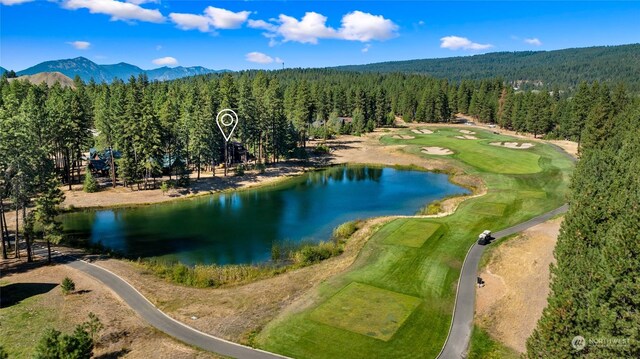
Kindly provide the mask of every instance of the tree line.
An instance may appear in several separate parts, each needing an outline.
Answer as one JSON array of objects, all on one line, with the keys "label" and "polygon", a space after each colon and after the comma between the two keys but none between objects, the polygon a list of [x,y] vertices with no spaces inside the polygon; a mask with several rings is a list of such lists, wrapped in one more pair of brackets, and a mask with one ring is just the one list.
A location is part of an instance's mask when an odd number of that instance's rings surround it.
[{"label": "tree line", "polygon": [[[594,102],[578,101],[579,95],[574,96],[579,116],[585,120],[581,138],[580,159],[574,172],[569,200],[570,208],[564,219],[554,254],[557,262],[551,268],[551,291],[548,302],[534,332],[527,342],[527,356],[533,358],[561,358],[582,357],[605,358],[639,358],[640,352],[640,214],[640,99],[620,96],[619,92],[607,93],[603,85],[581,86],[578,92],[598,94]],[[586,340],[582,342],[572,342],[577,335]]]},{"label": "tree line", "polygon": [[632,92],[640,92],[640,79],[637,75],[640,71],[640,63],[637,59],[640,53],[640,44],[613,46],[602,46],[544,51],[496,52],[470,56],[385,62],[362,65],[339,66],[333,69],[349,71],[389,73],[400,72],[410,74],[419,73],[456,82],[467,80],[481,80],[499,77],[516,87],[525,90],[537,89],[549,91],[556,87],[573,92],[581,82],[598,82],[613,86],[619,82],[625,82]]}]

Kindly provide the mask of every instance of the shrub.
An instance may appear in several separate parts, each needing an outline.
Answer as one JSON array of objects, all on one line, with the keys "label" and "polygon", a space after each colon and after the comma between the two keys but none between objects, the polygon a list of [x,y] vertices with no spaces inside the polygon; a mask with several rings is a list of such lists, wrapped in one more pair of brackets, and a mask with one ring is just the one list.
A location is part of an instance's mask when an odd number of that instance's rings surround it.
[{"label": "shrub", "polygon": [[303,247],[295,253],[294,258],[295,262],[301,265],[308,265],[313,264],[332,257],[341,254],[343,250],[342,247],[331,242],[322,242],[316,245],[307,245]]},{"label": "shrub", "polygon": [[169,185],[167,181],[163,181],[161,184],[160,189],[163,195],[165,195],[168,191],[170,186]]},{"label": "shrub", "polygon": [[89,314],[90,320],[77,326],[72,335],[63,334],[59,331],[54,329],[48,329],[39,341],[36,347],[35,359],[57,359],[61,358],[76,359],[86,359],[91,358],[97,332],[103,328],[97,317],[92,313]]},{"label": "shrub", "polygon": [[322,154],[329,154],[331,150],[330,149],[326,144],[318,144],[314,149],[314,153],[321,155]]},{"label": "shrub", "polygon": [[427,206],[425,210],[423,210],[423,214],[430,215],[435,215],[441,212],[442,208],[442,202],[440,201],[434,201]]},{"label": "shrub", "polygon": [[61,285],[62,292],[66,295],[74,291],[75,291],[75,284],[73,280],[68,277],[65,277],[62,282]]},{"label": "shrub", "polygon": [[333,237],[337,239],[346,239],[350,237],[358,228],[358,222],[356,221],[349,221],[351,222],[346,222],[340,225],[333,230]]},{"label": "shrub", "polygon": [[245,174],[245,169],[244,165],[238,165],[235,170],[235,176],[244,176]]},{"label": "shrub", "polygon": [[8,354],[6,350],[0,345],[0,359],[8,359]]},{"label": "shrub", "polygon": [[83,185],[83,190],[88,193],[93,193],[98,191],[99,187],[98,183],[97,182],[91,173],[91,172],[88,168],[85,173],[85,177]]}]

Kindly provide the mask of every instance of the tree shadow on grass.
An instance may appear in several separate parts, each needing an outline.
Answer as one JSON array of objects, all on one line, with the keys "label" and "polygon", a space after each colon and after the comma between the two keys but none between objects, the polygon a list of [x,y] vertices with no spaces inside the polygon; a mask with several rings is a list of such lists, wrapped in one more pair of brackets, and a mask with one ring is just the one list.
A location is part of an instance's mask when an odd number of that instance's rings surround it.
[{"label": "tree shadow on grass", "polygon": [[19,303],[24,300],[33,296],[46,293],[52,290],[52,289],[58,285],[54,283],[13,283],[0,287],[0,308],[4,308],[12,306]]}]

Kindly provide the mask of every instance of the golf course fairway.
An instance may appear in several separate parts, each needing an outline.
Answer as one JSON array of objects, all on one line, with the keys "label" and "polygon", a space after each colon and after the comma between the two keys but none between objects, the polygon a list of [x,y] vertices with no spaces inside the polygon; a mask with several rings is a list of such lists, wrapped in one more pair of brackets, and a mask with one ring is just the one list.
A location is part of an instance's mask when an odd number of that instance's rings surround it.
[{"label": "golf course fairway", "polygon": [[[573,163],[566,155],[550,145],[539,142],[529,149],[497,147],[490,142],[514,141],[514,138],[476,129],[472,139],[462,138],[459,127],[429,127],[433,134],[417,134],[407,129],[400,133],[416,137],[408,139],[393,138],[390,134],[381,138],[384,145],[406,145],[403,151],[425,158],[449,159],[453,165],[465,173],[482,179],[487,189],[486,194],[463,201],[452,215],[436,218],[398,218],[389,222],[372,235],[351,267],[345,272],[322,283],[304,304],[288,310],[266,326],[254,340],[259,348],[297,358],[369,358],[373,357],[402,358],[435,358],[444,344],[452,318],[457,282],[465,255],[484,228],[495,231],[514,225],[561,206],[565,202]],[[443,147],[454,153],[446,155],[429,155],[420,150],[426,146]]]}]

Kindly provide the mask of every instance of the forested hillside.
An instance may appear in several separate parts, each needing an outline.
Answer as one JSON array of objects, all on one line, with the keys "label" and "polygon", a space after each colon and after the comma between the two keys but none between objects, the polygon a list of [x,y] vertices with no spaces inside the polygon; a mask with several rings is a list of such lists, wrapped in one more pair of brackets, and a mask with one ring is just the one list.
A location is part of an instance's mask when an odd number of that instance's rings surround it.
[{"label": "forested hillside", "polygon": [[497,52],[473,56],[386,62],[363,65],[340,66],[334,69],[363,72],[389,72],[420,73],[453,81],[486,79],[499,77],[516,86],[526,89],[541,87],[548,89],[556,86],[563,90],[577,86],[582,81],[592,82],[597,81],[612,85],[621,82],[626,82],[629,89],[635,92],[640,91],[640,43],[631,45],[591,47],[587,48],[577,48],[549,51]]},{"label": "forested hillside", "polygon": [[[637,100],[620,102],[601,96],[587,113],[586,127],[583,133],[580,160],[577,165],[572,184],[572,193],[569,199],[570,209],[564,220],[555,250],[556,263],[552,268],[552,282],[548,305],[533,334],[527,342],[528,358],[566,358],[577,357],[600,358],[640,358],[640,104]],[[576,336],[584,337],[584,341],[573,341]]]}]

